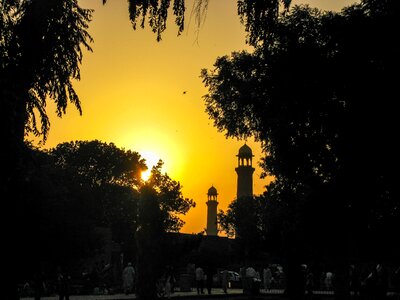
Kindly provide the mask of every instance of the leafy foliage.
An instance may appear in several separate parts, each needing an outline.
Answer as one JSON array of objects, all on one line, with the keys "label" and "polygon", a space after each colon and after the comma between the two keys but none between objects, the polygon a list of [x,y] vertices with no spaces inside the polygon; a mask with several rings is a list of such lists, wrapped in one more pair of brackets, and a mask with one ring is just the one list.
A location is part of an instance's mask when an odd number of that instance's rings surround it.
[{"label": "leafy foliage", "polygon": [[141,183],[141,172],[147,169],[144,159],[140,157],[139,153],[128,150],[118,148],[112,143],[108,144],[97,140],[91,141],[78,141],[60,144],[50,151],[55,158],[56,164],[64,169],[68,169],[78,175],[87,184],[91,186],[100,186],[106,184],[116,184],[122,186],[138,188]]},{"label": "leafy foliage", "polygon": [[234,200],[230,203],[226,212],[220,210],[218,214],[218,222],[222,230],[226,233],[228,237],[235,237],[240,246],[240,250],[245,260],[255,259],[259,253],[265,241],[265,233],[266,231],[264,215],[265,202],[263,197],[258,196],[256,197],[241,197]]},{"label": "leafy foliage", "polygon": [[185,215],[191,208],[195,207],[195,203],[192,199],[184,198],[181,191],[182,187],[180,183],[172,179],[166,174],[162,174],[161,169],[164,162],[159,161],[157,165],[152,168],[151,175],[148,182],[148,186],[152,187],[158,198],[160,208],[164,215],[163,222],[163,228],[167,231],[174,232],[178,232],[180,228],[184,225],[184,222],[180,219],[178,215],[181,214]]},{"label": "leafy foliage", "polygon": [[162,260],[163,254],[162,247],[165,234],[164,222],[165,222],[164,214],[161,209],[159,203],[159,198],[155,189],[149,186],[143,186],[140,193],[140,197],[138,205],[138,221],[139,225],[135,234],[137,245],[137,268],[138,272],[137,283],[137,294],[140,299],[156,299],[156,285],[157,279],[161,277]]},{"label": "leafy foliage", "polygon": [[112,239],[123,246],[123,252],[132,248],[134,243],[133,235],[137,227],[137,202],[139,198],[139,194],[138,190],[141,184],[140,172],[147,168],[144,161],[137,152],[118,148],[112,143],[108,144],[96,140],[92,141],[79,141],[60,144],[49,152],[54,160],[55,165],[63,170],[77,181],[78,185],[85,189],[89,189],[91,194],[96,199],[93,203],[92,211],[96,212],[95,217],[98,226],[110,228],[112,232]]},{"label": "leafy foliage", "polygon": [[[245,26],[248,36],[247,42],[252,46],[265,43],[269,35],[273,32],[280,8],[284,11],[288,10],[291,0],[237,0],[238,14],[241,21]],[[173,13],[175,16],[175,23],[178,27],[178,35],[180,35],[184,29],[185,15],[185,0],[155,0],[151,1],[143,0],[138,1],[134,0],[128,0],[129,6],[129,17],[135,30],[139,21],[140,28],[145,28],[146,18],[148,19],[147,23],[151,29],[156,35],[157,41],[161,41],[161,34],[165,31],[168,15],[168,9],[173,1]],[[195,17],[196,23],[198,27],[204,22],[208,7],[209,0],[194,0],[192,13]],[[104,4],[108,0],[103,0]]]},{"label": "leafy foliage", "polygon": [[245,0],[237,0],[238,14],[245,27],[246,32],[248,32],[247,42],[251,45],[255,46],[267,43],[270,36],[274,34],[280,8],[282,4],[283,11],[286,12],[291,4],[291,0],[257,0],[253,1]]},{"label": "leafy foliage", "polygon": [[[29,1],[0,1],[1,14],[0,25],[0,52],[1,58],[0,81],[0,89],[5,102],[3,105],[9,113],[7,121],[10,126],[0,126],[18,137],[21,143],[25,132],[31,132],[46,139],[50,125],[45,108],[47,99],[55,100],[57,114],[61,116],[66,113],[67,103],[71,102],[82,113],[79,98],[72,85],[72,80],[80,78],[79,66],[82,61],[82,48],[92,51],[89,44],[93,41],[87,30],[91,18],[92,10],[81,8],[76,0],[56,1],[37,0]],[[248,42],[253,45],[264,41],[268,31],[272,29],[276,19],[280,2],[286,10],[291,2],[287,0],[265,0],[249,1],[239,0],[238,5],[238,13],[249,34]],[[159,40],[166,27],[171,0],[153,1],[129,1],[129,17],[135,30],[138,22],[143,29],[147,20],[148,24]],[[173,0],[172,9],[178,29],[178,35],[184,30],[185,14],[185,0]],[[198,20],[202,19],[201,14],[205,15],[209,0],[196,0],[193,6],[201,9],[196,10]]]},{"label": "leafy foliage", "polygon": [[[89,44],[92,40],[87,31],[88,25],[91,19],[92,10],[82,9],[75,0],[57,1],[33,0],[35,1],[1,1],[2,14],[1,25],[1,54],[2,62],[0,72],[0,86],[4,103],[2,105],[8,107],[10,111],[8,122],[15,125],[11,129],[22,140],[24,133],[24,125],[27,132],[31,131],[38,136],[42,134],[45,140],[50,124],[45,110],[46,102],[49,98],[55,101],[59,117],[65,113],[68,102],[72,102],[81,113],[80,101],[72,85],[72,80],[80,78],[79,66],[82,61],[82,47],[91,51]],[[41,129],[38,128],[37,116],[39,116],[41,124]]]},{"label": "leafy foliage", "polygon": [[127,259],[133,259],[137,251],[148,251],[147,244],[158,243],[167,230],[177,232],[183,224],[179,217],[195,205],[194,201],[183,198],[180,184],[161,172],[162,162],[153,168],[151,180],[144,185],[139,174],[147,168],[144,161],[138,153],[118,148],[112,143],[106,143],[95,140],[63,143],[48,151],[36,149],[30,150],[31,158],[25,168],[26,179],[22,188],[22,201],[18,203],[17,217],[20,221],[19,228],[27,233],[25,243],[38,245],[24,256],[23,261],[26,265],[28,273],[40,264],[52,267],[59,265],[72,269],[81,267],[83,260],[102,250],[105,241],[99,228],[111,229],[111,239],[120,245]]},{"label": "leafy foliage", "polygon": [[53,272],[56,265],[62,265],[72,272],[79,268],[82,260],[92,255],[98,249],[102,248],[102,238],[95,229],[99,224],[97,216],[99,212],[97,201],[90,187],[86,185],[82,185],[72,173],[57,166],[51,156],[47,153],[33,148],[30,153],[32,159],[25,167],[25,181],[21,187],[22,200],[16,203],[17,209],[16,219],[18,219],[17,228],[12,228],[13,234],[21,233],[19,237],[26,246],[24,256],[20,257],[21,263],[25,266],[26,274],[19,274],[27,278],[32,275],[32,270],[37,269],[40,264],[42,268],[47,267],[42,271]]},{"label": "leafy foliage", "polygon": [[[142,0],[137,1],[135,0],[128,0],[129,6],[129,17],[131,21],[133,28],[136,29],[139,22],[141,28],[144,28],[146,23],[146,16],[148,19],[148,24],[153,32],[156,33],[157,41],[161,40],[162,33],[166,30],[167,26],[168,11],[171,4],[171,0],[152,0],[154,1]],[[178,35],[180,35],[184,29],[185,13],[185,0],[173,0],[173,13],[175,16],[175,23],[178,28]],[[104,5],[108,0],[103,0]]]},{"label": "leafy foliage", "polygon": [[[123,226],[127,221],[137,223],[137,214],[136,204],[140,188],[145,184],[153,189],[157,196],[159,206],[163,216],[163,230],[178,232],[184,223],[178,216],[187,213],[190,208],[195,206],[194,200],[183,198],[180,183],[172,179],[166,174],[162,174],[161,169],[163,164],[161,160],[152,170],[151,177],[147,183],[143,183],[141,179],[141,172],[147,169],[145,162],[138,153],[116,147],[113,143],[108,144],[96,140],[92,141],[79,141],[59,144],[56,148],[52,149],[51,153],[57,165],[79,179],[81,185],[91,187],[101,203],[105,225],[113,224],[119,220],[121,224],[117,225],[122,231]],[[136,226],[127,226],[131,232],[136,231]]]},{"label": "leafy foliage", "polygon": [[[399,3],[395,1],[364,1],[360,4],[347,8],[340,13],[323,12],[304,6],[294,6],[289,14],[279,17],[269,44],[260,44],[252,54],[244,52],[237,53],[217,59],[214,71],[203,70],[201,74],[203,81],[209,92],[205,95],[206,109],[218,129],[229,136],[242,137],[253,135],[263,143],[264,158],[261,163],[266,175],[276,176],[275,185],[268,190],[274,190],[277,207],[287,207],[286,219],[295,220],[296,228],[288,224],[284,225],[286,236],[299,236],[303,246],[324,234],[316,224],[325,224],[325,236],[328,231],[330,240],[323,241],[324,248],[341,255],[341,245],[350,243],[354,253],[361,249],[366,250],[367,236],[381,242],[386,234],[399,218],[399,204],[395,197],[394,175],[394,162],[399,159],[394,152],[395,122],[393,95],[396,87],[393,75],[395,66],[399,66],[399,48],[392,40],[398,33],[398,19],[394,9]],[[391,212],[386,210],[382,207],[391,207]],[[336,222],[339,215],[342,222]]]}]

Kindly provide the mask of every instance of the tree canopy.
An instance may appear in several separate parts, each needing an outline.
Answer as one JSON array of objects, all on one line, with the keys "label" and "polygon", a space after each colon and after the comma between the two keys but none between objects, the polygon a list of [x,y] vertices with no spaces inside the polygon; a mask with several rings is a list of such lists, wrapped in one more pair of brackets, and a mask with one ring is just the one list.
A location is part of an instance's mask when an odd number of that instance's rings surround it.
[{"label": "tree canopy", "polygon": [[[40,266],[48,273],[58,265],[63,266],[71,271],[83,270],[85,259],[101,252],[105,242],[113,241],[119,245],[126,259],[134,260],[137,249],[143,247],[144,240],[137,241],[137,231],[158,226],[160,232],[154,234],[159,236],[166,232],[178,232],[184,223],[179,217],[195,205],[194,201],[183,197],[180,184],[161,172],[162,162],[153,168],[151,181],[146,183],[141,180],[140,172],[146,170],[145,160],[136,152],[119,148],[112,143],[106,143],[95,140],[63,143],[47,151],[31,149],[31,160],[25,167],[25,182],[21,190],[23,200],[17,203],[18,230],[13,230],[14,233],[25,231],[24,242],[29,245],[36,245],[26,252],[22,260],[26,267],[26,277],[31,276],[34,269]],[[108,237],[104,235],[104,227],[112,234]],[[156,218],[158,221],[149,226]]]},{"label": "tree canopy", "polygon": [[[295,6],[285,15],[281,15],[275,26],[270,42],[256,47],[254,53],[238,52],[217,59],[213,70],[203,70],[201,76],[208,91],[204,98],[207,112],[217,128],[228,136],[241,138],[252,135],[262,143],[264,156],[261,163],[266,175],[274,175],[277,181],[268,190],[274,195],[278,205],[290,220],[296,220],[297,227],[286,224],[286,230],[303,234],[302,239],[315,246],[315,237],[323,237],[323,231],[330,233],[329,238],[319,244],[334,251],[350,242],[353,255],[360,254],[372,238],[378,244],[393,245],[388,233],[399,220],[399,203],[395,196],[394,176],[398,158],[394,150],[396,121],[393,97],[396,93],[396,79],[392,75],[399,64],[399,47],[394,41],[399,32],[397,1],[363,1],[338,13],[324,12],[304,6]],[[321,228],[315,224],[325,224]],[[386,254],[380,253],[381,259]]]},{"label": "tree canopy", "polygon": [[[56,103],[57,113],[60,116],[65,113],[68,102],[74,104],[81,113],[80,100],[73,87],[72,81],[80,78],[79,66],[82,61],[82,47],[91,50],[89,43],[93,40],[87,32],[88,24],[91,19],[91,10],[81,8],[76,0],[64,1],[52,1],[36,0],[32,1],[0,1],[1,14],[0,25],[1,54],[0,85],[2,105],[9,114],[3,118],[4,123],[2,128],[15,135],[22,141],[24,134],[24,129],[37,135],[43,135],[45,139],[50,125],[45,108],[48,97]],[[37,124],[41,123],[39,130]],[[41,119],[37,123],[37,117]]]},{"label": "tree canopy", "polygon": [[[265,43],[268,37],[273,30],[281,7],[286,12],[290,5],[291,0],[237,0],[238,14],[242,23],[245,25],[245,29],[248,34],[248,44],[255,45]],[[184,31],[185,20],[186,4],[185,0],[156,0],[152,1],[142,0],[128,0],[129,6],[129,17],[135,30],[139,22],[141,28],[144,28],[147,22],[152,31],[156,34],[157,41],[160,41],[167,26],[168,12],[172,2],[173,9],[172,11],[175,16],[175,23],[178,28],[178,36]],[[196,20],[196,25],[199,27],[204,20],[207,12],[209,0],[193,0],[192,14]],[[108,0],[103,0],[104,5]]]},{"label": "tree canopy", "polygon": [[[167,174],[163,174],[161,170],[163,163],[162,161],[152,168],[151,176],[148,182],[143,182],[141,178],[141,172],[147,169],[144,159],[136,152],[119,148],[112,143],[106,143],[95,140],[93,141],[78,141],[60,144],[49,151],[56,165],[73,176],[79,181],[81,186],[88,186],[94,190],[107,216],[108,224],[119,219],[124,210],[117,202],[125,198],[122,196],[127,193],[140,193],[141,187],[145,185],[154,190],[158,200],[158,204],[163,215],[163,229],[166,231],[178,231],[184,224],[179,215],[188,213],[189,209],[195,206],[194,201],[183,197],[180,183],[170,178]],[[136,222],[136,217],[131,217],[136,211],[136,208],[129,213],[133,222]]]},{"label": "tree canopy", "polygon": [[161,210],[164,215],[163,228],[169,232],[179,232],[180,228],[185,224],[179,217],[179,215],[185,215],[190,209],[195,207],[195,203],[192,199],[184,198],[181,191],[182,187],[180,183],[170,178],[168,174],[164,174],[160,171],[164,163],[160,160],[151,170],[151,175],[146,185],[152,187],[157,196]]},{"label": "tree canopy", "polygon": [[119,148],[112,143],[106,143],[95,140],[93,141],[78,141],[60,144],[50,151],[52,155],[55,159],[55,163],[62,168],[66,168],[79,175],[85,182],[91,186],[107,184],[116,184],[136,188],[141,184],[141,172],[147,169],[144,159],[140,157],[139,153]]},{"label": "tree canopy", "polygon": [[136,152],[119,148],[112,143],[106,143],[96,140],[91,141],[78,141],[66,143],[61,143],[54,148],[49,150],[49,154],[55,166],[63,171],[68,176],[72,178],[81,189],[89,191],[92,206],[90,209],[93,211],[97,226],[102,226],[110,228],[112,233],[112,239],[121,244],[128,245],[130,240],[133,244],[133,236],[137,226],[137,202],[139,198],[139,189],[142,184],[141,177],[141,172],[147,169],[144,159]]},{"label": "tree canopy", "polygon": [[[396,124],[395,107],[396,83],[395,70],[399,65],[399,47],[394,40],[399,34],[398,1],[365,1],[347,8],[338,13],[324,12],[305,6],[293,6],[289,13],[280,16],[267,43],[258,44],[253,53],[237,52],[217,59],[213,70],[202,70],[201,76],[208,92],[204,97],[207,112],[217,128],[230,137],[244,138],[252,135],[262,143],[264,156],[260,163],[265,175],[274,175],[275,181],[266,188],[266,236],[274,239],[288,263],[288,286],[295,294],[301,290],[293,273],[299,274],[295,265],[308,260],[334,261],[339,281],[345,282],[346,266],[350,260],[395,260],[398,249],[389,232],[399,226],[400,212],[394,181],[398,159],[395,149]],[[225,221],[232,213],[233,205],[225,216]]]}]

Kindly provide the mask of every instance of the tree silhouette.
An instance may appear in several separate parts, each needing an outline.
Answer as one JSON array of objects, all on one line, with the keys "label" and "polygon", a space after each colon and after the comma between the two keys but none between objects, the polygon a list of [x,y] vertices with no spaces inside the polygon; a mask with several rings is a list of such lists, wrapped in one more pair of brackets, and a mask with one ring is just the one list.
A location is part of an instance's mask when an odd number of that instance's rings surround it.
[{"label": "tree silhouette", "polygon": [[[145,272],[155,272],[152,266],[162,269],[161,261],[165,253],[160,249],[166,249],[163,238],[166,232],[178,232],[184,222],[178,216],[184,214],[195,205],[193,201],[182,196],[180,183],[173,180],[167,175],[161,173],[162,162],[153,168],[151,180],[145,183],[140,179],[140,172],[147,168],[144,161],[137,152],[118,148],[112,143],[96,141],[78,141],[59,144],[55,148],[45,151],[34,148],[30,150],[31,159],[25,167],[25,181],[21,193],[23,201],[18,202],[17,217],[19,221],[18,227],[26,233],[23,237],[23,244],[29,247],[20,261],[25,267],[25,273],[18,275],[17,280],[28,280],[39,268],[47,275],[54,271],[56,266],[62,266],[78,277],[86,259],[100,253],[109,238],[119,244],[126,259],[133,261],[137,259],[140,266],[138,274],[147,281],[143,289],[150,286],[154,289]],[[110,229],[112,235],[108,238],[100,233],[102,228]],[[150,244],[159,245],[151,251],[146,247]],[[142,264],[143,260],[152,262],[151,266],[147,263]]]},{"label": "tree silhouette", "polygon": [[[82,47],[91,50],[89,43],[93,40],[87,32],[88,24],[91,19],[91,10],[81,8],[75,0],[65,1],[52,1],[36,0],[34,1],[1,1],[0,5],[2,10],[1,27],[1,38],[2,42],[1,53],[2,64],[0,70],[2,101],[2,107],[7,108],[8,114],[3,118],[2,130],[13,135],[20,141],[24,139],[25,130],[31,131],[36,135],[42,135],[46,138],[49,127],[49,122],[45,110],[47,98],[53,99],[57,106],[57,113],[60,117],[65,112],[68,102],[74,104],[81,113],[80,101],[72,85],[72,80],[80,78],[79,65],[82,60]],[[41,130],[37,126],[37,115],[41,120]]]},{"label": "tree silhouette", "polygon": [[184,215],[192,208],[196,205],[192,199],[184,198],[181,191],[182,187],[180,183],[170,178],[167,174],[162,174],[161,169],[164,163],[160,160],[151,170],[151,175],[148,181],[147,185],[152,187],[157,196],[159,203],[159,205],[164,215],[163,220],[163,227],[166,232],[179,232],[180,228],[185,224],[179,217],[179,215]]},{"label": "tree silhouette", "polygon": [[230,203],[226,212],[221,210],[218,214],[218,222],[222,230],[226,233],[228,237],[234,237],[240,246],[240,253],[247,265],[250,260],[255,260],[264,246],[266,229],[264,216],[265,198],[260,196],[255,197],[241,197],[234,200]]},{"label": "tree silhouette", "polygon": [[[29,159],[29,154],[23,142],[25,133],[30,131],[45,138],[50,126],[45,109],[46,103],[49,98],[55,101],[59,117],[66,112],[67,103],[72,102],[80,112],[80,101],[72,85],[72,80],[80,78],[79,68],[82,58],[82,47],[91,50],[89,45],[91,38],[86,30],[91,17],[91,11],[80,8],[76,0],[64,1],[53,1],[36,0],[32,1],[0,1],[0,94],[2,113],[0,126],[4,144],[2,148],[1,163],[4,167],[1,172],[1,190],[3,195],[10,200],[5,203],[4,212],[13,215],[12,222],[17,222],[18,210],[23,202],[24,170],[25,159]],[[10,246],[8,256],[15,255],[19,249],[24,248],[15,237],[24,236],[23,231],[17,231],[18,227],[15,223],[15,232],[6,231],[5,239]],[[8,269],[10,284],[5,285],[11,289],[9,298],[15,298],[15,279],[10,265]]]},{"label": "tree silhouette", "polygon": [[150,187],[156,196],[162,222],[163,232],[178,232],[184,223],[179,216],[185,214],[195,205],[195,201],[183,197],[180,183],[172,179],[168,175],[161,173],[162,161],[153,167],[150,178],[146,184],[140,178],[142,171],[146,170],[145,160],[136,152],[119,148],[112,143],[106,143],[95,140],[93,141],[78,141],[60,144],[49,151],[56,166],[66,172],[78,182],[80,186],[89,188],[97,200],[93,210],[97,211],[97,217],[99,224],[112,228],[114,241],[128,245],[128,241],[133,241],[133,235],[140,224],[137,207],[140,196],[140,190],[144,185]]},{"label": "tree silhouette", "polygon": [[[291,0],[237,0],[238,14],[248,33],[248,44],[255,45],[266,42],[269,35],[272,32],[275,25],[280,7],[285,11],[289,8]],[[157,0],[153,1],[141,0],[128,0],[129,6],[129,17],[135,30],[139,21],[141,29],[145,27],[146,19],[151,29],[156,35],[157,41],[161,41],[162,35],[166,28],[169,8],[172,2],[173,8],[173,13],[175,16],[175,23],[178,28],[178,36],[183,32],[185,23],[185,0]],[[204,19],[207,12],[209,0],[194,0],[193,5],[193,13],[196,19],[196,24],[199,28]],[[104,5],[108,0],[103,0]]]},{"label": "tree silhouette", "polygon": [[82,268],[82,261],[90,256],[103,246],[102,237],[96,230],[96,226],[101,226],[98,216],[100,212],[98,202],[92,188],[88,185],[83,185],[73,172],[65,168],[60,168],[49,153],[33,148],[30,153],[33,160],[25,166],[25,182],[21,187],[22,200],[16,203],[17,207],[16,217],[18,221],[16,225],[10,222],[9,226],[19,226],[16,228],[12,227],[11,232],[24,232],[23,236],[19,236],[24,247],[24,255],[19,258],[19,262],[25,267],[25,272],[17,275],[19,281],[32,279],[31,275],[40,270],[47,276],[55,271],[55,266],[61,266],[76,276]]},{"label": "tree silhouette", "polygon": [[[389,244],[393,247],[389,233],[399,218],[399,203],[394,196],[394,163],[398,158],[394,151],[395,121],[393,96],[396,85],[393,76],[394,66],[399,66],[399,47],[393,43],[393,37],[398,34],[398,19],[396,13],[397,1],[364,1],[359,5],[351,6],[340,13],[322,12],[308,7],[296,6],[276,23],[269,43],[257,46],[253,54],[242,52],[218,58],[212,71],[203,70],[201,75],[209,93],[205,96],[206,110],[218,129],[226,132],[227,136],[242,137],[253,135],[263,143],[264,157],[261,164],[266,174],[277,177],[272,190],[280,207],[286,206],[285,216],[294,222],[283,224],[288,248],[297,250],[297,254],[321,247],[337,262],[338,272],[344,272],[347,259],[363,253],[369,257],[375,252],[375,257],[395,257],[391,247],[385,251],[378,245]],[[291,261],[299,261],[300,257],[292,257]],[[323,238],[316,244],[315,237]]]},{"label": "tree silhouette", "polygon": [[50,154],[54,161],[55,165],[71,176],[80,186],[90,190],[91,195],[95,198],[90,209],[95,212],[95,218],[97,222],[97,226],[103,226],[111,229],[113,242],[114,241],[122,245],[122,250],[128,259],[135,247],[134,234],[137,228],[137,204],[139,197],[139,189],[142,184],[141,179],[141,172],[147,169],[144,159],[136,152],[119,148],[112,143],[106,143],[96,140],[92,141],[78,141],[66,143],[62,143],[50,150]]},{"label": "tree silhouette", "polygon": [[140,196],[138,204],[137,227],[136,234],[138,279],[137,284],[137,296],[141,299],[153,299],[157,298],[156,292],[157,292],[156,286],[157,280],[161,277],[166,262],[169,258],[168,248],[165,237],[167,232],[178,232],[184,223],[178,216],[187,213],[191,207],[195,207],[195,201],[183,197],[180,183],[171,179],[168,175],[161,172],[163,163],[161,160],[152,168],[150,178],[140,189]]},{"label": "tree silhouette", "polygon": [[139,153],[119,148],[112,143],[106,143],[96,140],[91,141],[78,141],[59,144],[49,152],[55,157],[55,163],[62,168],[68,169],[80,176],[83,181],[90,186],[98,186],[106,184],[114,184],[138,189],[141,183],[141,172],[147,169],[144,159],[140,157]]},{"label": "tree silhouette", "polygon": [[138,223],[139,225],[136,232],[137,252],[137,268],[138,272],[137,283],[137,295],[139,299],[157,299],[156,281],[161,277],[162,259],[162,247],[165,234],[164,221],[164,217],[159,202],[159,198],[156,191],[151,186],[144,186],[141,190],[141,194],[138,206]]}]

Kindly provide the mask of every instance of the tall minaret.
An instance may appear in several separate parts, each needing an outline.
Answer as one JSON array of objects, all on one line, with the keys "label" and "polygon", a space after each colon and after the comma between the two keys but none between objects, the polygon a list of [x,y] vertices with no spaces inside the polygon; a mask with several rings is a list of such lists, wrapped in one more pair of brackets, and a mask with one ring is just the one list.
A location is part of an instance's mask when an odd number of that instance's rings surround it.
[{"label": "tall minaret", "polygon": [[235,169],[238,175],[237,180],[237,198],[245,196],[253,196],[253,180],[252,176],[255,169],[252,166],[252,158],[253,156],[251,148],[245,144],[239,149],[238,158],[238,167]]},{"label": "tall minaret", "polygon": [[207,213],[207,223],[206,234],[209,235],[215,236],[218,234],[217,225],[217,204],[218,206],[217,197],[218,194],[216,189],[213,185],[208,191],[207,195],[208,199],[206,203],[208,208]]}]

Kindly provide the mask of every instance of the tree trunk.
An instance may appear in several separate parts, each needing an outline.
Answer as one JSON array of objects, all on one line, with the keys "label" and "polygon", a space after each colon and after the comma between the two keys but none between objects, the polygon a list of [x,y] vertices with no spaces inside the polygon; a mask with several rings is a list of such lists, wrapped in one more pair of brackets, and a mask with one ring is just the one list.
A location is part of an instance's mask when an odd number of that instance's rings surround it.
[{"label": "tree trunk", "polygon": [[302,270],[301,264],[298,257],[296,253],[292,252],[288,253],[285,259],[284,269],[286,278],[286,285],[284,293],[289,299],[300,299],[304,296],[305,290],[305,278],[304,273]]},{"label": "tree trunk", "polygon": [[21,212],[22,195],[21,191],[24,184],[23,159],[25,152],[24,140],[25,110],[25,102],[18,97],[3,86],[0,86],[1,90],[1,105],[3,112],[0,123],[3,142],[1,157],[1,171],[0,188],[3,201],[2,200],[3,240],[3,244],[6,251],[4,258],[5,264],[5,268],[4,272],[6,279],[4,291],[3,291],[5,299],[19,299],[17,287],[18,282],[17,271],[23,270],[23,266],[19,266],[20,257],[23,257],[23,250],[27,251],[27,244],[23,248],[24,232],[19,223]]}]

